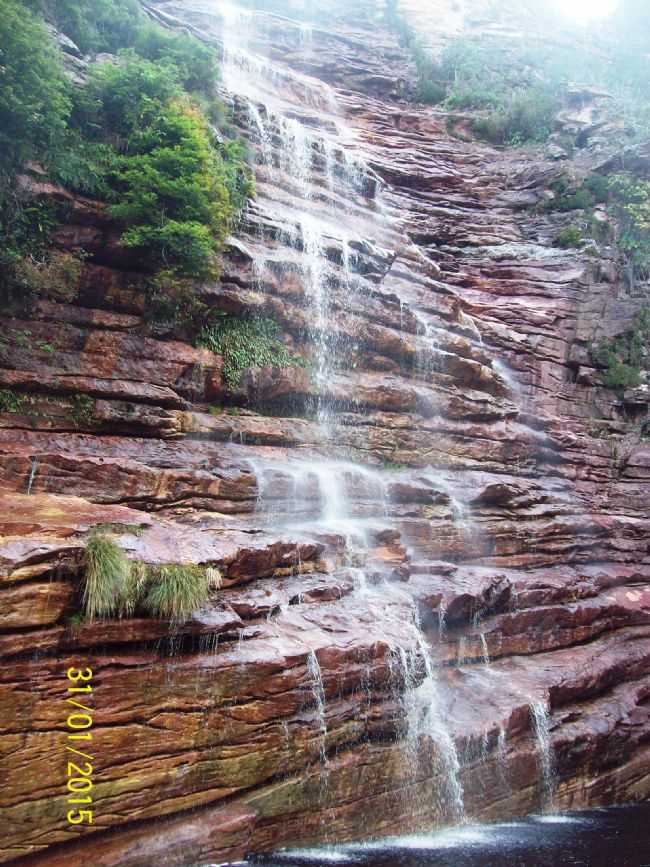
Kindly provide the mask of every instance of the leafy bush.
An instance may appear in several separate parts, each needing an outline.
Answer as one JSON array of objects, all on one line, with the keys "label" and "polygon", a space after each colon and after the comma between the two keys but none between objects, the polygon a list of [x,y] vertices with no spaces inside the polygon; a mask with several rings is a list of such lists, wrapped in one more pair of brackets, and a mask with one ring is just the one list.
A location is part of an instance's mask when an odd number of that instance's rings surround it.
[{"label": "leafy bush", "polygon": [[202,101],[212,114],[221,112],[213,92],[217,74],[214,51],[188,34],[170,32],[149,21],[136,0],[24,0],[32,9],[45,15],[86,51],[120,50],[120,61],[93,65],[86,86],[74,87],[66,82],[58,50],[41,22],[17,0],[0,0],[0,149],[0,229],[6,240],[0,255],[0,293],[3,301],[29,306],[48,278],[63,262],[46,254],[52,222],[41,232],[25,217],[41,207],[22,203],[11,189],[11,180],[23,160],[34,159],[43,162],[53,178],[68,188],[108,200],[110,213],[124,225],[123,244],[141,250],[143,270],[168,270],[182,276],[205,277],[214,275],[216,255],[253,191],[250,169],[244,164],[245,153],[238,142],[220,143],[200,108],[185,90],[202,91]]},{"label": "leafy bush", "polygon": [[50,174],[53,180],[70,190],[105,200],[110,195],[110,187],[108,181],[111,171],[115,171],[117,164],[117,153],[112,146],[103,142],[91,141],[85,138],[78,129],[68,129],[55,154],[50,169]]},{"label": "leafy bush", "polygon": [[650,182],[641,180],[627,171],[612,176],[609,180],[610,203],[609,210],[617,220],[617,230],[616,239],[618,247],[624,256],[631,282],[638,278],[644,279],[650,276]]},{"label": "leafy bush", "polygon": [[460,83],[453,86],[445,100],[445,106],[452,109],[466,110],[467,109],[481,109],[498,106],[501,100],[500,96],[494,91],[484,86],[470,84],[468,83]]},{"label": "leafy bush", "polygon": [[529,142],[544,142],[552,132],[554,116],[558,106],[556,98],[549,88],[540,85],[523,90],[515,91],[505,103],[500,105],[485,117],[474,119],[473,129],[480,136],[495,144],[502,144],[516,146]]},{"label": "leafy bush", "polygon": [[584,239],[582,230],[576,226],[570,226],[560,231],[555,237],[553,243],[554,245],[564,249],[575,248],[579,247]]},{"label": "leafy bush", "polygon": [[88,138],[109,136],[112,141],[117,143],[119,150],[128,150],[130,143],[130,138],[133,134],[146,136],[162,108],[174,97],[178,98],[182,92],[177,71],[172,65],[155,63],[138,57],[133,52],[125,54],[119,63],[106,62],[92,66],[87,86],[78,91],[73,117],[76,124]]},{"label": "leafy bush", "polygon": [[83,605],[86,616],[91,621],[98,617],[102,618],[109,617],[119,611],[125,588],[129,580],[131,565],[121,548],[104,534],[93,534],[87,541],[85,552],[85,580],[83,596]]},{"label": "leafy bush", "polygon": [[0,413],[19,413],[29,401],[28,397],[11,389],[0,389]]},{"label": "leafy bush", "polygon": [[46,16],[86,54],[103,52],[116,53],[125,49],[133,49],[141,57],[153,61],[166,63],[173,67],[187,90],[212,91],[217,79],[217,70],[214,51],[194,37],[184,33],[172,32],[150,21],[137,0],[29,0],[29,5]]},{"label": "leafy bush", "polygon": [[274,320],[268,318],[240,319],[221,313],[214,323],[203,329],[197,342],[224,357],[223,372],[226,383],[232,388],[236,388],[240,383],[242,371],[250,367],[264,367],[268,366],[281,367],[302,366],[306,363],[301,357],[292,355],[279,338],[280,328]]},{"label": "leafy bush", "polygon": [[650,307],[645,307],[636,315],[632,328],[610,341],[606,341],[591,351],[592,359],[595,364],[604,369],[601,373],[601,382],[606,387],[614,389],[624,389],[637,387],[642,381],[641,372],[650,369]]},{"label": "leafy bush", "polygon": [[[43,24],[17,0],[0,0],[0,173],[11,174],[26,160],[41,160],[49,154],[65,131],[70,105],[67,82],[64,76],[58,52]],[[0,179],[3,187],[7,185],[7,177]]]},{"label": "leafy bush", "polygon": [[159,111],[148,127],[130,138],[131,152],[121,160],[115,179],[116,196],[120,202],[111,207],[112,215],[129,226],[122,239],[127,246],[147,248],[153,255],[155,264],[163,266],[177,266],[180,273],[202,276],[211,273],[212,255],[218,250],[230,226],[233,214],[222,158],[211,145],[209,131],[205,119],[187,103],[175,101]]},{"label": "leafy bush", "polygon": [[62,301],[70,302],[77,296],[82,267],[82,263],[79,257],[69,253],[53,251],[44,262],[31,256],[25,257],[18,261],[15,268],[16,278],[28,292]]},{"label": "leafy bush", "polygon": [[111,214],[126,227],[121,241],[127,246],[142,249],[149,267],[175,270],[180,275],[203,277],[214,274],[215,255],[252,190],[248,173],[243,169],[237,144],[218,146],[203,114],[182,94],[175,69],[168,64],[161,65],[129,55],[121,64],[103,64],[93,75],[76,112],[79,121],[90,134],[97,128],[117,141],[119,151],[112,160],[106,172]]},{"label": "leafy bush", "polygon": [[217,81],[217,69],[214,51],[196,38],[184,33],[171,32],[149,22],[145,22],[138,30],[132,45],[138,55],[149,60],[172,65],[183,87],[190,92],[197,91],[207,94],[211,93]]},{"label": "leafy bush", "polygon": [[594,173],[590,175],[576,187],[566,176],[561,176],[550,185],[556,196],[544,207],[548,210],[570,211],[575,210],[586,210],[592,208],[597,204],[607,202],[609,195],[609,182],[606,177]]},{"label": "leafy bush", "polygon": [[115,53],[118,49],[131,45],[145,17],[142,9],[136,0],[29,0],[29,5],[46,16],[85,53],[102,52]]}]

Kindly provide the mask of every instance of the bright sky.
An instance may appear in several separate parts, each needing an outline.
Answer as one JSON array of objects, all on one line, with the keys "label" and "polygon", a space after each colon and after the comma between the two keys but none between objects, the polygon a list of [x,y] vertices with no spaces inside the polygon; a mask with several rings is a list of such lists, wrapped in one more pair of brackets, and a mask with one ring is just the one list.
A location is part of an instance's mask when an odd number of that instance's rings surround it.
[{"label": "bright sky", "polygon": [[619,4],[618,0],[553,0],[554,4],[562,14],[580,23],[585,24],[592,22],[605,17],[613,13]]}]

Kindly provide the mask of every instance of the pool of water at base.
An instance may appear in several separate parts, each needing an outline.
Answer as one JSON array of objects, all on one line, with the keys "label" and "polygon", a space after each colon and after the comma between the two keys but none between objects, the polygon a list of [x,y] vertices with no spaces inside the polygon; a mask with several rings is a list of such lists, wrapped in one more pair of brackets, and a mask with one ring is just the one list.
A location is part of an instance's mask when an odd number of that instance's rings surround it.
[{"label": "pool of water at base", "polygon": [[564,814],[533,816],[521,820],[487,825],[469,824],[440,831],[362,843],[307,849],[284,850],[272,854],[255,856],[246,861],[237,862],[238,867],[346,867],[650,867],[650,802],[638,805]]}]

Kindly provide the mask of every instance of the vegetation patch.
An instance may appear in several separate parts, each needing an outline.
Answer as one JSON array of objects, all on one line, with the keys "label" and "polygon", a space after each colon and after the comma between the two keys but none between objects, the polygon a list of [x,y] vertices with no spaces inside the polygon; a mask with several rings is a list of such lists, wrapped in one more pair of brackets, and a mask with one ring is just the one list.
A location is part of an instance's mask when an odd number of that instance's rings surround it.
[{"label": "vegetation patch", "polygon": [[38,258],[32,254],[23,257],[16,262],[15,273],[17,284],[21,286],[25,295],[35,295],[69,303],[75,299],[77,295],[82,268],[82,260],[80,256],[58,251],[53,251],[48,254]]},{"label": "vegetation patch", "polygon": [[120,547],[104,534],[96,533],[89,538],[86,545],[84,567],[85,581],[83,595],[83,607],[87,618],[92,621],[97,618],[106,618],[116,614],[121,609],[124,590],[128,583],[131,569],[130,562]]},{"label": "vegetation patch", "polygon": [[278,323],[267,317],[243,319],[220,313],[212,324],[206,327],[199,336],[198,343],[224,358],[223,376],[229,388],[236,388],[240,385],[242,371],[250,367],[265,367],[269,366],[283,368],[307,365],[305,359],[290,352],[280,338],[281,332]]},{"label": "vegetation patch", "polygon": [[623,390],[639,386],[650,369],[650,307],[644,307],[637,315],[630,330],[609,341],[605,341],[591,351],[592,360],[601,370],[601,382],[607,388]]},{"label": "vegetation patch", "polygon": [[[608,238],[618,249],[629,285],[650,278],[650,182],[639,178],[630,172],[620,172],[609,176],[593,174],[576,186],[571,180],[563,176],[554,181],[551,187],[556,196],[542,207],[547,211],[567,211],[581,210],[587,212],[586,230],[582,237]],[[576,246],[572,241],[577,240],[577,226],[564,230],[555,238],[558,245]],[[610,220],[604,224],[596,222],[590,213],[596,205],[605,205]]]},{"label": "vegetation patch", "polygon": [[105,532],[113,525],[102,525],[89,538],[86,545],[84,561],[85,578],[82,602],[86,618],[90,620],[120,616],[132,616],[139,610],[158,618],[174,621],[188,620],[192,613],[207,603],[211,591],[221,587],[221,574],[218,569],[193,565],[173,564],[150,566],[138,561],[130,561],[120,547]]},{"label": "vegetation patch", "polygon": [[144,607],[155,617],[171,620],[185,620],[208,600],[210,588],[210,580],[205,569],[196,566],[166,565],[149,569],[148,582],[149,587],[143,602]]},{"label": "vegetation patch", "polygon": [[[52,207],[22,198],[14,180],[26,160],[43,165],[51,178],[73,191],[105,200],[114,219],[123,226],[122,243],[137,250],[143,271],[150,275],[160,270],[168,279],[151,277],[152,316],[166,307],[161,300],[172,277],[203,279],[216,275],[222,243],[253,192],[252,174],[246,163],[246,151],[242,143],[224,140],[225,121],[218,133],[212,125],[226,113],[214,95],[217,76],[216,53],[190,34],[172,32],[149,20],[137,0],[0,0],[0,86],[0,230],[7,241],[0,255],[0,289],[4,302],[28,304],[44,292],[59,300],[73,300],[81,263],[49,248],[50,232],[66,216]],[[118,52],[117,59],[91,64],[88,81],[80,86],[67,79],[60,54],[43,21],[52,23],[86,52]],[[183,316],[195,312],[185,303]]]},{"label": "vegetation patch", "polygon": [[614,174],[609,180],[609,210],[616,220],[615,238],[618,248],[622,255],[630,283],[632,284],[638,279],[647,279],[650,275],[650,182],[641,180],[628,172]]},{"label": "vegetation patch", "polygon": [[29,396],[19,393],[12,389],[0,389],[0,413],[21,413],[29,403]]},{"label": "vegetation patch", "polygon": [[555,237],[553,241],[554,246],[564,249],[576,248],[580,247],[584,239],[584,235],[582,229],[578,226],[572,225],[561,230]]},{"label": "vegetation patch", "polygon": [[650,78],[650,56],[647,51],[647,10],[641,8],[642,4],[622,3],[618,15],[612,19],[605,52],[611,61],[603,61],[603,50],[594,50],[593,44],[577,39],[561,43],[533,41],[482,35],[480,39],[464,36],[452,40],[437,60],[398,8],[397,0],[386,0],[385,21],[395,33],[416,67],[417,79],[411,98],[417,102],[442,105],[451,110],[484,112],[483,116],[472,119],[474,133],[498,145],[516,146],[531,142],[543,142],[553,130],[554,120],[569,82],[575,81],[607,91],[614,97],[617,111],[625,118],[627,130],[640,139],[650,130],[650,106],[647,99],[647,83]]},{"label": "vegetation patch", "polygon": [[87,395],[78,394],[72,397],[70,403],[72,420],[78,428],[87,427],[92,425],[94,418],[94,413],[95,403],[94,399]]},{"label": "vegetation patch", "polygon": [[559,107],[557,96],[550,87],[540,85],[516,91],[508,96],[484,117],[474,119],[472,126],[475,133],[486,140],[498,145],[505,145],[513,147],[535,142],[540,143],[546,141],[553,130],[554,117]]}]

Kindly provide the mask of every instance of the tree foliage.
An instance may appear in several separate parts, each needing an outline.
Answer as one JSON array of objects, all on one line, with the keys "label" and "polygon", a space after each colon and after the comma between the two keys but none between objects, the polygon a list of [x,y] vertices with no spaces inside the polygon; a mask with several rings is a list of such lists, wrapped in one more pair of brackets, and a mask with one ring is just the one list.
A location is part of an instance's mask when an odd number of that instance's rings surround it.
[{"label": "tree foliage", "polygon": [[[245,164],[245,150],[235,141],[221,142],[207,118],[224,115],[213,93],[218,71],[214,51],[189,34],[170,31],[148,20],[137,0],[0,0],[0,226],[6,241],[0,256],[0,290],[6,300],[28,300],[29,289],[21,275],[47,273],[47,250],[35,225],[22,232],[35,205],[21,201],[13,186],[14,177],[26,159],[41,162],[53,179],[74,191],[104,199],[114,217],[123,227],[122,243],[140,250],[144,270],[164,269],[179,276],[204,277],[214,273],[215,257],[253,190],[251,173]],[[79,87],[65,77],[61,56],[43,22],[43,17],[72,39],[85,52],[118,51],[117,59],[92,63],[87,83]]]},{"label": "tree foliage", "polygon": [[14,171],[27,160],[39,160],[49,154],[65,131],[70,108],[69,87],[64,76],[58,52],[42,22],[17,0],[0,0],[0,169],[5,175]]}]

